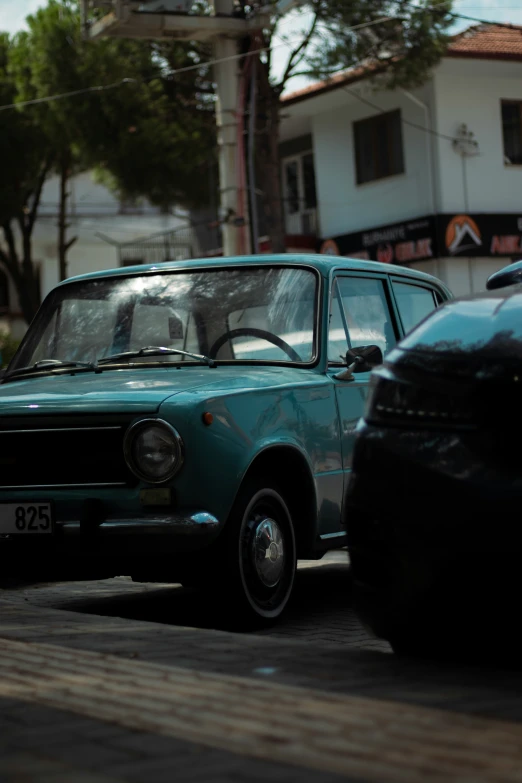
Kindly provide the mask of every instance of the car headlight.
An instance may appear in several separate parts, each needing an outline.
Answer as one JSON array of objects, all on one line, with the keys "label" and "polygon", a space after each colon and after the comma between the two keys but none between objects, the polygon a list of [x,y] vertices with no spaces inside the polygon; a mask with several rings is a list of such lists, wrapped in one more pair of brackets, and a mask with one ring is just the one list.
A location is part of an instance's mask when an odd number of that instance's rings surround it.
[{"label": "car headlight", "polygon": [[364,417],[370,423],[412,425],[417,427],[426,425],[469,426],[473,421],[473,408],[467,395],[435,390],[404,380],[382,375],[373,375],[371,382]]},{"label": "car headlight", "polygon": [[130,427],[126,434],[124,442],[124,451],[126,462],[133,473],[140,479],[150,483],[162,483],[172,478],[181,467],[183,460],[183,442],[178,432],[168,423],[159,419],[147,419],[139,421]]}]

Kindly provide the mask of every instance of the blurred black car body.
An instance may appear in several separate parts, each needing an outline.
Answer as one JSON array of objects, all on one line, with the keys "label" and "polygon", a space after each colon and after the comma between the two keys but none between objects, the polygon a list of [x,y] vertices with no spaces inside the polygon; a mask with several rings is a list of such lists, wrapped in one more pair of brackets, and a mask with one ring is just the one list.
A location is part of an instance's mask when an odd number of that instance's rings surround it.
[{"label": "blurred black car body", "polygon": [[445,654],[458,646],[477,645],[488,653],[519,635],[517,618],[522,584],[522,317],[522,261],[491,276],[486,293],[445,303],[405,337],[373,374],[364,418],[359,422],[352,472],[345,507],[355,606],[363,621],[379,636],[389,640],[396,652]]}]

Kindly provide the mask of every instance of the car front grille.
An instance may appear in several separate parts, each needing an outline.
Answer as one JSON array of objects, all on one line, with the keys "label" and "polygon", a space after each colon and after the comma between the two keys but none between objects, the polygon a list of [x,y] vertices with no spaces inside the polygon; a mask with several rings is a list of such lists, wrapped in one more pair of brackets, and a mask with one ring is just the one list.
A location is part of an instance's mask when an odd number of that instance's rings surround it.
[{"label": "car front grille", "polygon": [[87,423],[85,419],[76,421],[68,419],[64,420],[18,421],[11,419],[4,422],[0,421],[0,489],[21,488],[99,486],[122,486],[137,483],[124,461],[122,443],[129,421],[115,420],[106,423],[98,421]]}]

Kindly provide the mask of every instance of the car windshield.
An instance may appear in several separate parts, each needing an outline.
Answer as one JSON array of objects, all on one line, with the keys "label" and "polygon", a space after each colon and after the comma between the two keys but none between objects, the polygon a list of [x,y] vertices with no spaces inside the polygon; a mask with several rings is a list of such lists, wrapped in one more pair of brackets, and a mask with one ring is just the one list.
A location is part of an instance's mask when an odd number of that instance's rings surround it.
[{"label": "car windshield", "polygon": [[[171,362],[208,362],[208,357],[228,361],[291,362],[306,363],[314,360],[317,298],[317,275],[304,268],[259,266],[158,273],[88,279],[57,288],[46,299],[10,369],[30,366],[41,361],[39,368],[51,368],[61,362],[94,362],[105,360],[103,366],[110,366],[110,356],[119,362],[132,359],[132,363]],[[147,348],[140,357],[135,354]],[[153,351],[167,347],[169,351]]]}]

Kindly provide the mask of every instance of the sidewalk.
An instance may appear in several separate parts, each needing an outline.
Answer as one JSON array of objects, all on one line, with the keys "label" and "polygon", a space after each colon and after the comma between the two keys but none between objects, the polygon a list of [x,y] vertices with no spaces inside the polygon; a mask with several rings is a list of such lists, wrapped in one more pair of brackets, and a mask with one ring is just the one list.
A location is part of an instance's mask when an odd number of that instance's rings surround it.
[{"label": "sidewalk", "polygon": [[[25,600],[32,591],[24,589],[5,594],[0,603],[0,782],[5,783],[107,783],[116,781],[220,783],[224,781],[377,781],[521,781],[522,775],[522,673],[467,670],[401,661],[387,651],[278,634],[250,636],[49,608],[40,592],[40,603]],[[135,590],[129,584],[111,584],[117,593]],[[154,586],[144,586],[149,595]]]}]

